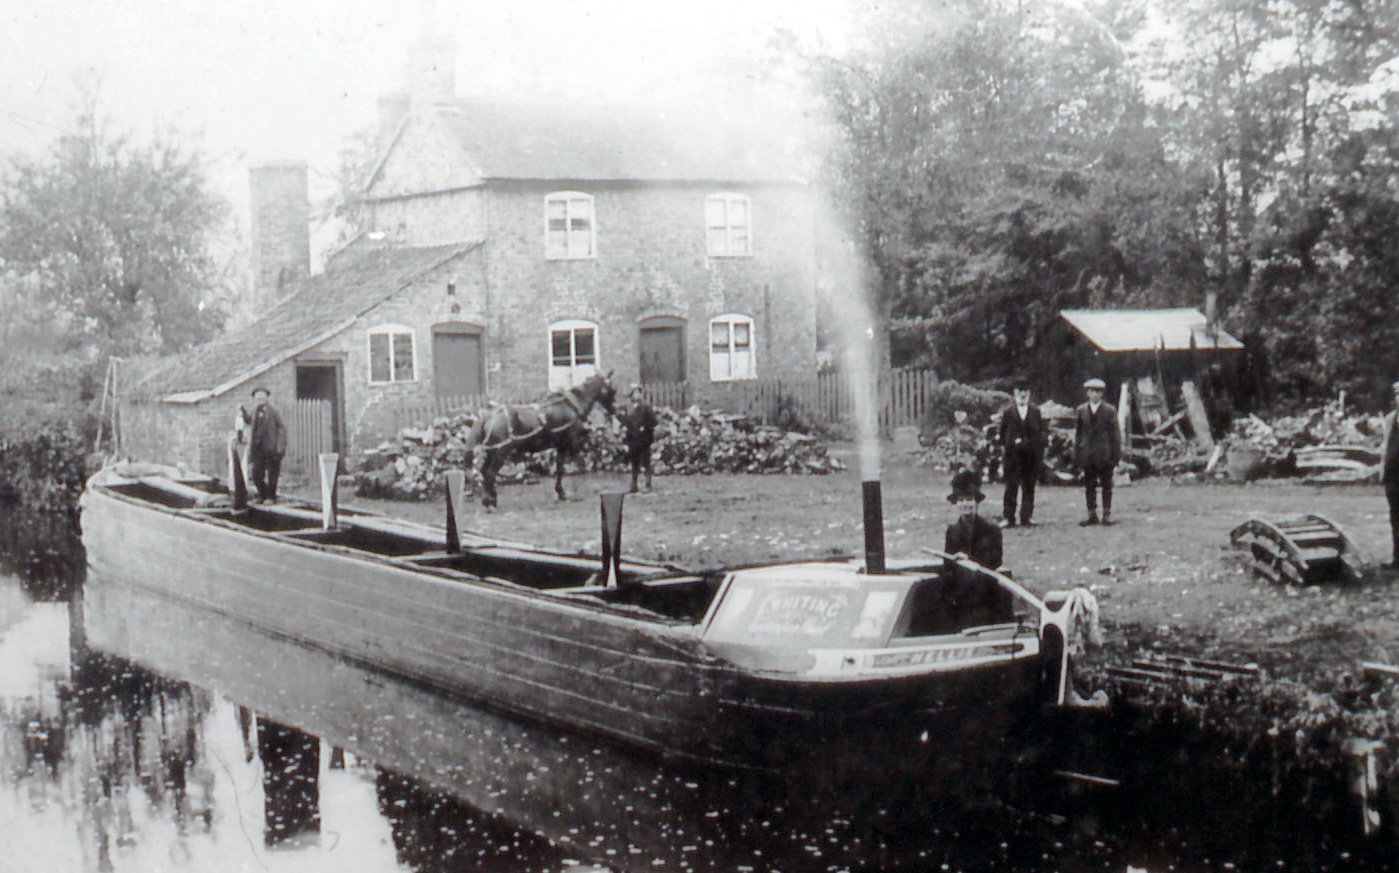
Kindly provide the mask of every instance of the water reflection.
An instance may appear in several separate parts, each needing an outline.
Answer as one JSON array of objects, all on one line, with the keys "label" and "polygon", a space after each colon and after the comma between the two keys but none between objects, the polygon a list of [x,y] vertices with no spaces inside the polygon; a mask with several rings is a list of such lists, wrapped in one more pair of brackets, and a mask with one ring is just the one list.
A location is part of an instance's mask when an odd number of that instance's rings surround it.
[{"label": "water reflection", "polygon": [[[1258,829],[1252,808],[1263,799],[1233,780],[1170,779],[1188,749],[1173,735],[1122,734],[1120,759],[1137,763],[1137,785],[1114,796],[1036,796],[1019,809],[1000,804],[1001,797],[960,811],[941,807],[919,793],[920,774],[909,774],[910,793],[897,801],[851,804],[812,793],[802,780],[678,770],[600,742],[513,720],[135,588],[88,578],[70,604],[62,600],[83,570],[61,521],[36,520],[0,549],[0,623],[0,869],[59,871],[235,870],[340,871],[676,871],[1125,870],[1131,861],[1154,870],[1223,868],[1207,860],[1247,852],[1257,862],[1237,869],[1313,869],[1357,867],[1324,841],[1336,827]],[[1073,726],[1066,744],[1083,745],[1089,726]],[[1393,869],[1392,860],[1366,859],[1366,869]],[[1007,760],[1006,770],[1026,769],[1025,760]]]}]

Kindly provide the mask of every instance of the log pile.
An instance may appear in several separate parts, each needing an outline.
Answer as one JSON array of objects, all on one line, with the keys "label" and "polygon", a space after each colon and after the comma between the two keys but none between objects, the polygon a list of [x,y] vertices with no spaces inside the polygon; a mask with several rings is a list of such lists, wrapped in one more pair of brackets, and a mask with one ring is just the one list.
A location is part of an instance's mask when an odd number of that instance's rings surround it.
[{"label": "log pile", "polygon": [[[826,443],[814,437],[760,424],[745,416],[705,410],[693,405],[686,410],[656,409],[660,422],[651,455],[656,474],[738,473],[761,474],[821,474],[844,469],[842,461],[829,455]],[[357,496],[423,500],[441,495],[446,470],[466,469],[469,482],[475,484],[473,455],[469,433],[476,415],[469,412],[435,420],[427,427],[402,429],[397,439],[367,452],[354,479]],[[630,470],[620,422],[595,413],[590,423],[586,447],[566,471],[626,471]],[[498,482],[519,483],[553,476],[553,452],[543,452],[507,461],[498,474]]]},{"label": "log pile", "polygon": [[1227,457],[1246,456],[1257,459],[1255,474],[1261,476],[1302,476],[1312,481],[1364,481],[1378,476],[1383,428],[1382,416],[1363,414],[1346,414],[1342,402],[1313,409],[1301,415],[1281,417],[1267,423],[1254,415],[1235,420],[1226,441]]}]

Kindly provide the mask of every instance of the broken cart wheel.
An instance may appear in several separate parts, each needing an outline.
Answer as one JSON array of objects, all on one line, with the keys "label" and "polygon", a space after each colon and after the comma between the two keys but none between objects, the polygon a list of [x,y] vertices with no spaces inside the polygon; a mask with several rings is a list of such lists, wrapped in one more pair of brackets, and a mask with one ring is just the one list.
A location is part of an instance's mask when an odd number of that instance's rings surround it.
[{"label": "broken cart wheel", "polygon": [[1231,544],[1250,553],[1252,570],[1259,575],[1274,581],[1301,585],[1334,580],[1355,580],[1362,577],[1369,564],[1355,544],[1338,525],[1320,515],[1308,514],[1299,518],[1277,521],[1254,518],[1235,528],[1230,534]]}]

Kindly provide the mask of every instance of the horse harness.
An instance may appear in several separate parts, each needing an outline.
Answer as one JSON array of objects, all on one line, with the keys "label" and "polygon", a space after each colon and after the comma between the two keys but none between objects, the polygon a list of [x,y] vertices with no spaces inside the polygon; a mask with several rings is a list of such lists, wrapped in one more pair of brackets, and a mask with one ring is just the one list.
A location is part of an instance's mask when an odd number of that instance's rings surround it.
[{"label": "horse harness", "polygon": [[527,440],[546,430],[543,422],[547,420],[541,409],[564,402],[576,412],[579,418],[548,429],[550,433],[562,433],[583,420],[583,412],[575,397],[576,388],[570,388],[564,391],[553,393],[541,403],[529,404],[529,408],[534,409],[538,415],[541,424],[531,430],[519,433],[513,432],[515,417],[510,411],[510,407],[504,404],[493,404],[493,408],[502,410],[506,413],[505,418],[507,434],[501,441],[494,443],[481,443],[484,449],[496,449]]}]

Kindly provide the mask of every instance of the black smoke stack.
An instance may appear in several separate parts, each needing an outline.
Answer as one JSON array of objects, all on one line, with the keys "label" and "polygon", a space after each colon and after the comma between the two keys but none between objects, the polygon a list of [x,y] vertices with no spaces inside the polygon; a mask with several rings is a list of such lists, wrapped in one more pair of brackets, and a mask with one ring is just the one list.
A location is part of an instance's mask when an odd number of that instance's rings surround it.
[{"label": "black smoke stack", "polygon": [[886,570],[882,515],[882,505],[881,482],[876,480],[862,482],[863,510],[863,522],[865,538],[866,572],[872,574],[883,574]]}]

